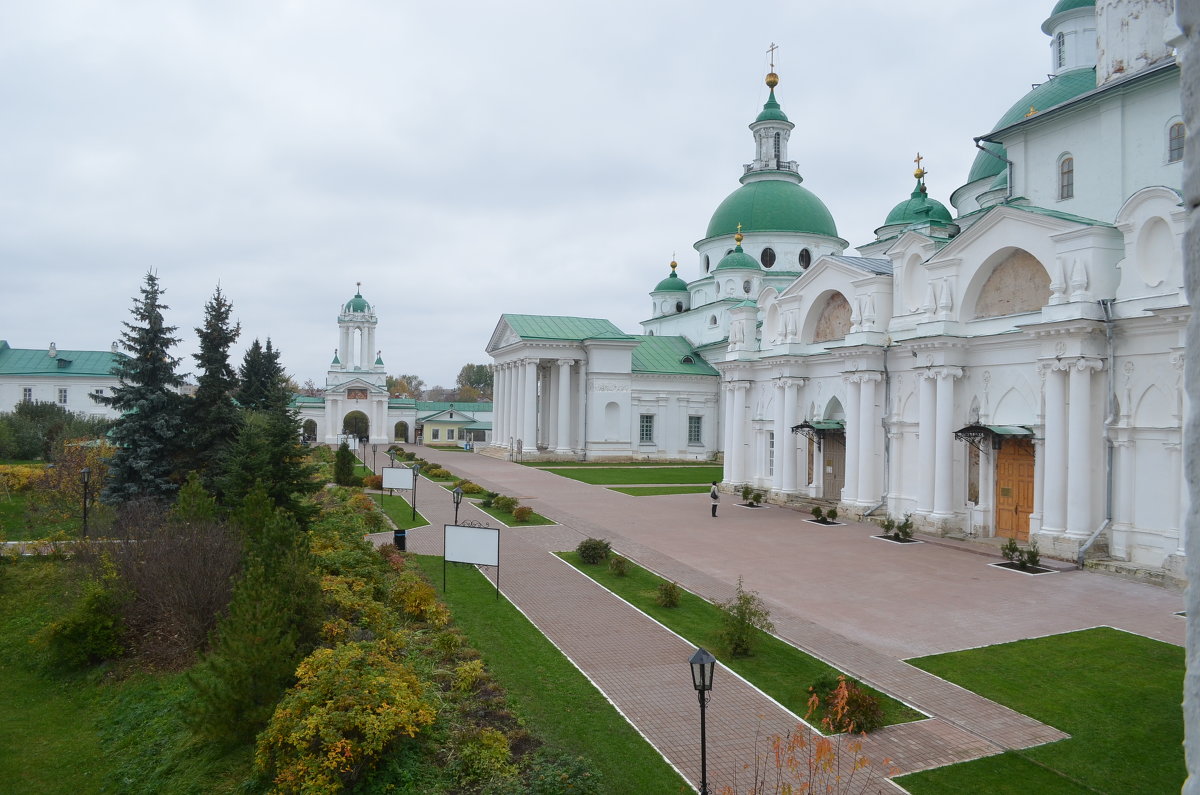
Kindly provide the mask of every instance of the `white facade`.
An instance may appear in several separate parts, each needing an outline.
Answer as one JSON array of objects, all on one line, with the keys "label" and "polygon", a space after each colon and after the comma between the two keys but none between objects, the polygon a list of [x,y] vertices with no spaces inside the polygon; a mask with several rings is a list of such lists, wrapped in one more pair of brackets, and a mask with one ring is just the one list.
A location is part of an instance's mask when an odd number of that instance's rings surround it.
[{"label": "white facade", "polygon": [[[1071,558],[1089,549],[1142,565],[1179,571],[1187,501],[1181,459],[1183,332],[1191,311],[1184,292],[1180,72],[1162,38],[1169,2],[1103,0],[1054,14],[1042,28],[1051,37],[1052,79],[1019,101],[983,139],[988,147],[953,197],[957,216],[927,196],[921,168],[911,200],[897,205],[871,241],[849,256],[818,199],[795,189],[801,179],[785,148],[789,123],[772,94],[752,129],[756,151],[738,190],[720,205],[697,247],[699,276],[687,284],[671,275],[652,292],[652,317],[641,324],[649,336],[683,339],[721,373],[710,394],[698,389],[688,401],[714,399],[726,485],[762,488],[774,501],[825,500],[854,515],[912,515],[919,526],[935,531],[1036,540],[1045,554]],[[633,418],[654,401],[669,427],[680,427],[682,410],[672,403],[674,379],[665,375],[651,399],[588,362],[587,372],[576,377],[569,410],[585,418],[586,446],[555,447],[555,452],[636,454]],[[510,417],[507,436],[530,438],[547,395],[527,358],[529,339],[503,346],[495,336],[489,350],[521,386],[497,396],[498,415]],[[613,418],[631,434],[608,443],[590,429]],[[739,195],[770,188],[769,202],[742,202]],[[587,360],[578,349],[553,355]],[[676,446],[653,453],[674,458]]]},{"label": "white facade", "polygon": [[115,419],[120,415],[116,410],[91,399],[92,394],[110,395],[120,381],[110,372],[121,354],[117,352],[115,342],[111,351],[81,351],[61,350],[53,343],[42,349],[15,349],[0,339],[0,411],[11,411],[20,402],[43,402],[56,404],[71,412],[92,417]]}]

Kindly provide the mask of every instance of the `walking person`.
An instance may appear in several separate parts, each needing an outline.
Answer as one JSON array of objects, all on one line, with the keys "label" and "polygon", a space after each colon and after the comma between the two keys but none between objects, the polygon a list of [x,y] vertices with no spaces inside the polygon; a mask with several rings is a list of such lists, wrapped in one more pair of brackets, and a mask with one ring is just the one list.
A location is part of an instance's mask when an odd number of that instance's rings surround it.
[{"label": "walking person", "polygon": [[719,492],[717,486],[718,485],[717,481],[713,481],[711,487],[709,496],[711,500],[711,514],[713,518],[717,518],[717,510],[720,499]]}]

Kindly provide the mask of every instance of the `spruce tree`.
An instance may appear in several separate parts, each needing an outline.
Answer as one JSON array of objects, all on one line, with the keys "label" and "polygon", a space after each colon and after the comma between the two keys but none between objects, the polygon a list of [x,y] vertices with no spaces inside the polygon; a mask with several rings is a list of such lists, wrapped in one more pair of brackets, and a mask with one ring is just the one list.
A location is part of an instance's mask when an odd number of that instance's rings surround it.
[{"label": "spruce tree", "polygon": [[110,440],[117,448],[108,466],[108,474],[102,494],[103,501],[113,504],[139,499],[168,499],[177,489],[177,459],[182,428],[181,399],[177,391],[184,381],[176,372],[178,359],[170,355],[170,350],[179,340],[174,334],[178,327],[165,325],[163,311],[169,308],[162,301],[163,291],[155,274],[148,272],[140,296],[133,301],[133,322],[125,322],[121,338],[122,345],[129,355],[118,360],[112,372],[120,380],[110,395],[93,395],[94,399],[121,412],[109,434]]},{"label": "spruce tree", "polygon": [[334,468],[334,480],[337,485],[348,486],[354,485],[355,456],[350,449],[347,442],[343,441],[336,452]]},{"label": "spruce tree", "polygon": [[233,440],[237,432],[240,417],[232,396],[238,385],[238,379],[229,359],[229,351],[240,335],[240,324],[229,325],[232,307],[218,286],[210,300],[206,303],[204,325],[196,329],[200,351],[193,356],[199,368],[196,392],[187,407],[188,468],[199,472],[206,488],[214,490],[218,473],[217,464],[224,450]]},{"label": "spruce tree", "polygon": [[236,438],[225,452],[217,484],[225,504],[234,504],[243,499],[259,484],[263,485],[268,496],[274,505],[285,510],[303,523],[308,521],[315,511],[303,498],[320,488],[320,484],[312,478],[317,469],[311,462],[306,449],[299,444],[299,419],[294,411],[283,408],[272,411],[247,411]]},{"label": "spruce tree", "polygon": [[289,398],[286,387],[286,376],[279,361],[280,353],[268,338],[265,348],[256,338],[247,350],[238,374],[239,387],[235,397],[239,405],[246,409],[259,410],[268,410],[285,406]]}]

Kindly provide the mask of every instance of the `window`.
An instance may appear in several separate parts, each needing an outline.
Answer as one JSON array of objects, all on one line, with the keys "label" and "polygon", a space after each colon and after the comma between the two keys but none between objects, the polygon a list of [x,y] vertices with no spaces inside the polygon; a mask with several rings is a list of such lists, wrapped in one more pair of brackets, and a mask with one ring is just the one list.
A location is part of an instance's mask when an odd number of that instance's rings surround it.
[{"label": "window", "polygon": [[680,301],[675,303],[675,313],[682,313],[684,310],[684,303]]},{"label": "window", "polygon": [[716,327],[717,323],[717,317],[714,315],[710,315],[708,322],[709,327]]},{"label": "window", "polygon": [[775,434],[772,432],[768,432],[768,475],[773,477],[775,469]]},{"label": "window", "polygon": [[693,356],[689,355],[686,355],[681,359],[681,363],[690,365],[695,364],[695,360]]},{"label": "window", "polygon": [[799,257],[799,263],[802,268],[807,269],[811,263],[811,252],[806,248],[801,250]]},{"label": "window", "polygon": [[750,294],[752,286],[751,280],[745,280],[742,285],[743,293]]},{"label": "window", "polygon": [[654,441],[654,415],[650,414],[641,414],[639,424],[639,442],[643,444],[652,444]]},{"label": "window", "polygon": [[27,403],[32,402],[33,398],[33,392],[32,387],[22,387],[22,401]]},{"label": "window", "polygon": [[440,430],[439,428],[435,428],[431,430],[431,440],[439,440],[439,436]]},{"label": "window", "polygon": [[1172,163],[1182,161],[1186,136],[1184,124],[1180,121],[1170,125],[1168,139],[1168,155],[1167,162]]},{"label": "window", "polygon": [[455,429],[452,428],[447,430],[447,441],[451,441],[455,440]]},{"label": "window", "polygon": [[1064,200],[1073,198],[1074,192],[1074,172],[1073,157],[1069,156],[1065,156],[1060,160],[1059,171],[1059,199]]},{"label": "window", "polygon": [[1057,68],[1062,69],[1066,64],[1065,39],[1064,33],[1060,32],[1055,37],[1056,62]]},{"label": "window", "polygon": [[61,405],[66,405],[68,402],[68,389],[64,387],[57,388],[58,402]]},{"label": "window", "polygon": [[709,255],[705,255],[703,265],[704,263],[704,270],[707,274],[710,270],[710,259]]},{"label": "window", "polygon": [[702,444],[702,416],[688,416],[688,423],[687,440],[689,445],[698,445]]},{"label": "window", "polygon": [[760,257],[760,261],[765,268],[772,268],[776,260],[776,255],[773,249],[768,247],[769,248],[764,248]]},{"label": "window", "polygon": [[774,158],[776,162],[776,166],[778,169],[781,155],[781,134],[777,131],[774,135]]}]

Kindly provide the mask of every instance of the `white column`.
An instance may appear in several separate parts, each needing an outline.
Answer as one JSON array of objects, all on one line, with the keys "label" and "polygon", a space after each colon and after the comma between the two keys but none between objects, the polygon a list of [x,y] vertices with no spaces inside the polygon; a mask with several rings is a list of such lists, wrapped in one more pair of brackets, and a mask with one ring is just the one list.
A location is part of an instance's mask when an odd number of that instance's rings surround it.
[{"label": "white column", "polygon": [[528,359],[523,362],[524,370],[523,393],[521,404],[522,415],[521,432],[524,448],[527,454],[536,452],[537,443],[538,377],[538,359]]},{"label": "white column", "polygon": [[[1029,532],[1032,534],[1040,532],[1043,524],[1044,489],[1045,477],[1045,439],[1034,439],[1033,442],[1035,459],[1034,464],[1034,492],[1033,511],[1029,518]],[[993,516],[995,507],[993,502]]]},{"label": "white column", "polygon": [[878,500],[878,492],[875,449],[879,423],[875,406],[876,394],[876,384],[882,377],[877,373],[870,373],[861,375],[859,425],[859,456],[858,500],[860,504],[867,507],[873,507]]},{"label": "white column", "polygon": [[724,454],[723,480],[727,483],[733,483],[733,440],[732,436],[733,420],[733,406],[735,395],[732,382],[722,382],[721,387],[721,393],[724,399],[722,427],[721,432],[721,448]]},{"label": "white column", "polygon": [[934,461],[936,433],[936,381],[932,372],[927,371],[920,374],[918,445],[918,465],[922,468],[917,478],[918,493],[917,498],[917,512],[928,515],[933,512],[934,498],[934,473],[930,464]]},{"label": "white column", "polygon": [[777,492],[781,492],[785,489],[784,468],[784,461],[786,457],[785,446],[787,431],[784,420],[787,392],[787,386],[782,378],[775,381],[775,397],[773,430],[774,436],[772,489]]},{"label": "white column", "polygon": [[1045,454],[1042,532],[1063,533],[1066,528],[1067,448],[1066,389],[1065,364],[1053,363],[1046,369],[1044,421]]},{"label": "white column", "polygon": [[798,424],[796,418],[798,383],[793,380],[788,380],[785,387],[783,419],[783,424],[776,436],[776,454],[782,458],[782,489],[784,493],[793,494],[798,492],[797,471],[797,448],[798,434],[791,433],[791,428]]},{"label": "white column", "polygon": [[508,402],[506,393],[508,374],[507,365],[497,363],[493,371],[494,380],[493,387],[493,413],[492,446],[502,447],[507,437],[505,427],[505,413],[508,407]]},{"label": "white column", "polygon": [[943,367],[937,373],[936,396],[936,422],[935,459],[934,518],[943,519],[951,518],[954,514],[953,505],[954,466],[953,461],[954,445],[953,433],[954,397],[954,380],[961,375],[961,369],[956,367]]},{"label": "white column", "polygon": [[520,435],[521,400],[523,377],[523,366],[519,360],[509,364],[510,371],[509,386],[509,406],[507,411],[506,434],[505,444],[507,447],[510,443],[515,451],[515,441]]},{"label": "white column", "polygon": [[860,424],[861,420],[860,403],[861,385],[859,377],[855,375],[846,377],[847,399],[844,409],[846,420],[845,438],[846,443],[844,485],[841,495],[827,495],[848,504],[855,504],[858,499],[859,453]]},{"label": "white column", "polygon": [[1067,513],[1066,529],[1069,536],[1088,537],[1094,528],[1092,489],[1093,438],[1097,435],[1092,423],[1092,389],[1093,373],[1103,365],[1099,360],[1079,358],[1070,371],[1068,412]]},{"label": "white column", "polygon": [[747,387],[746,382],[734,382],[730,395],[730,408],[729,415],[731,449],[727,452],[727,457],[731,458],[731,465],[728,469],[731,482],[735,484],[741,484],[745,482],[745,437],[744,404]]},{"label": "white column", "polygon": [[587,446],[586,431],[586,416],[589,409],[588,402],[586,360],[580,359],[577,383],[578,394],[575,401],[577,408],[575,439],[573,443],[581,453],[586,453]]},{"label": "white column", "polygon": [[574,360],[566,359],[561,359],[557,361],[558,367],[558,384],[557,389],[558,405],[557,428],[557,445],[555,452],[561,454],[568,454],[572,452],[570,441],[570,408],[571,386],[571,370]]}]

